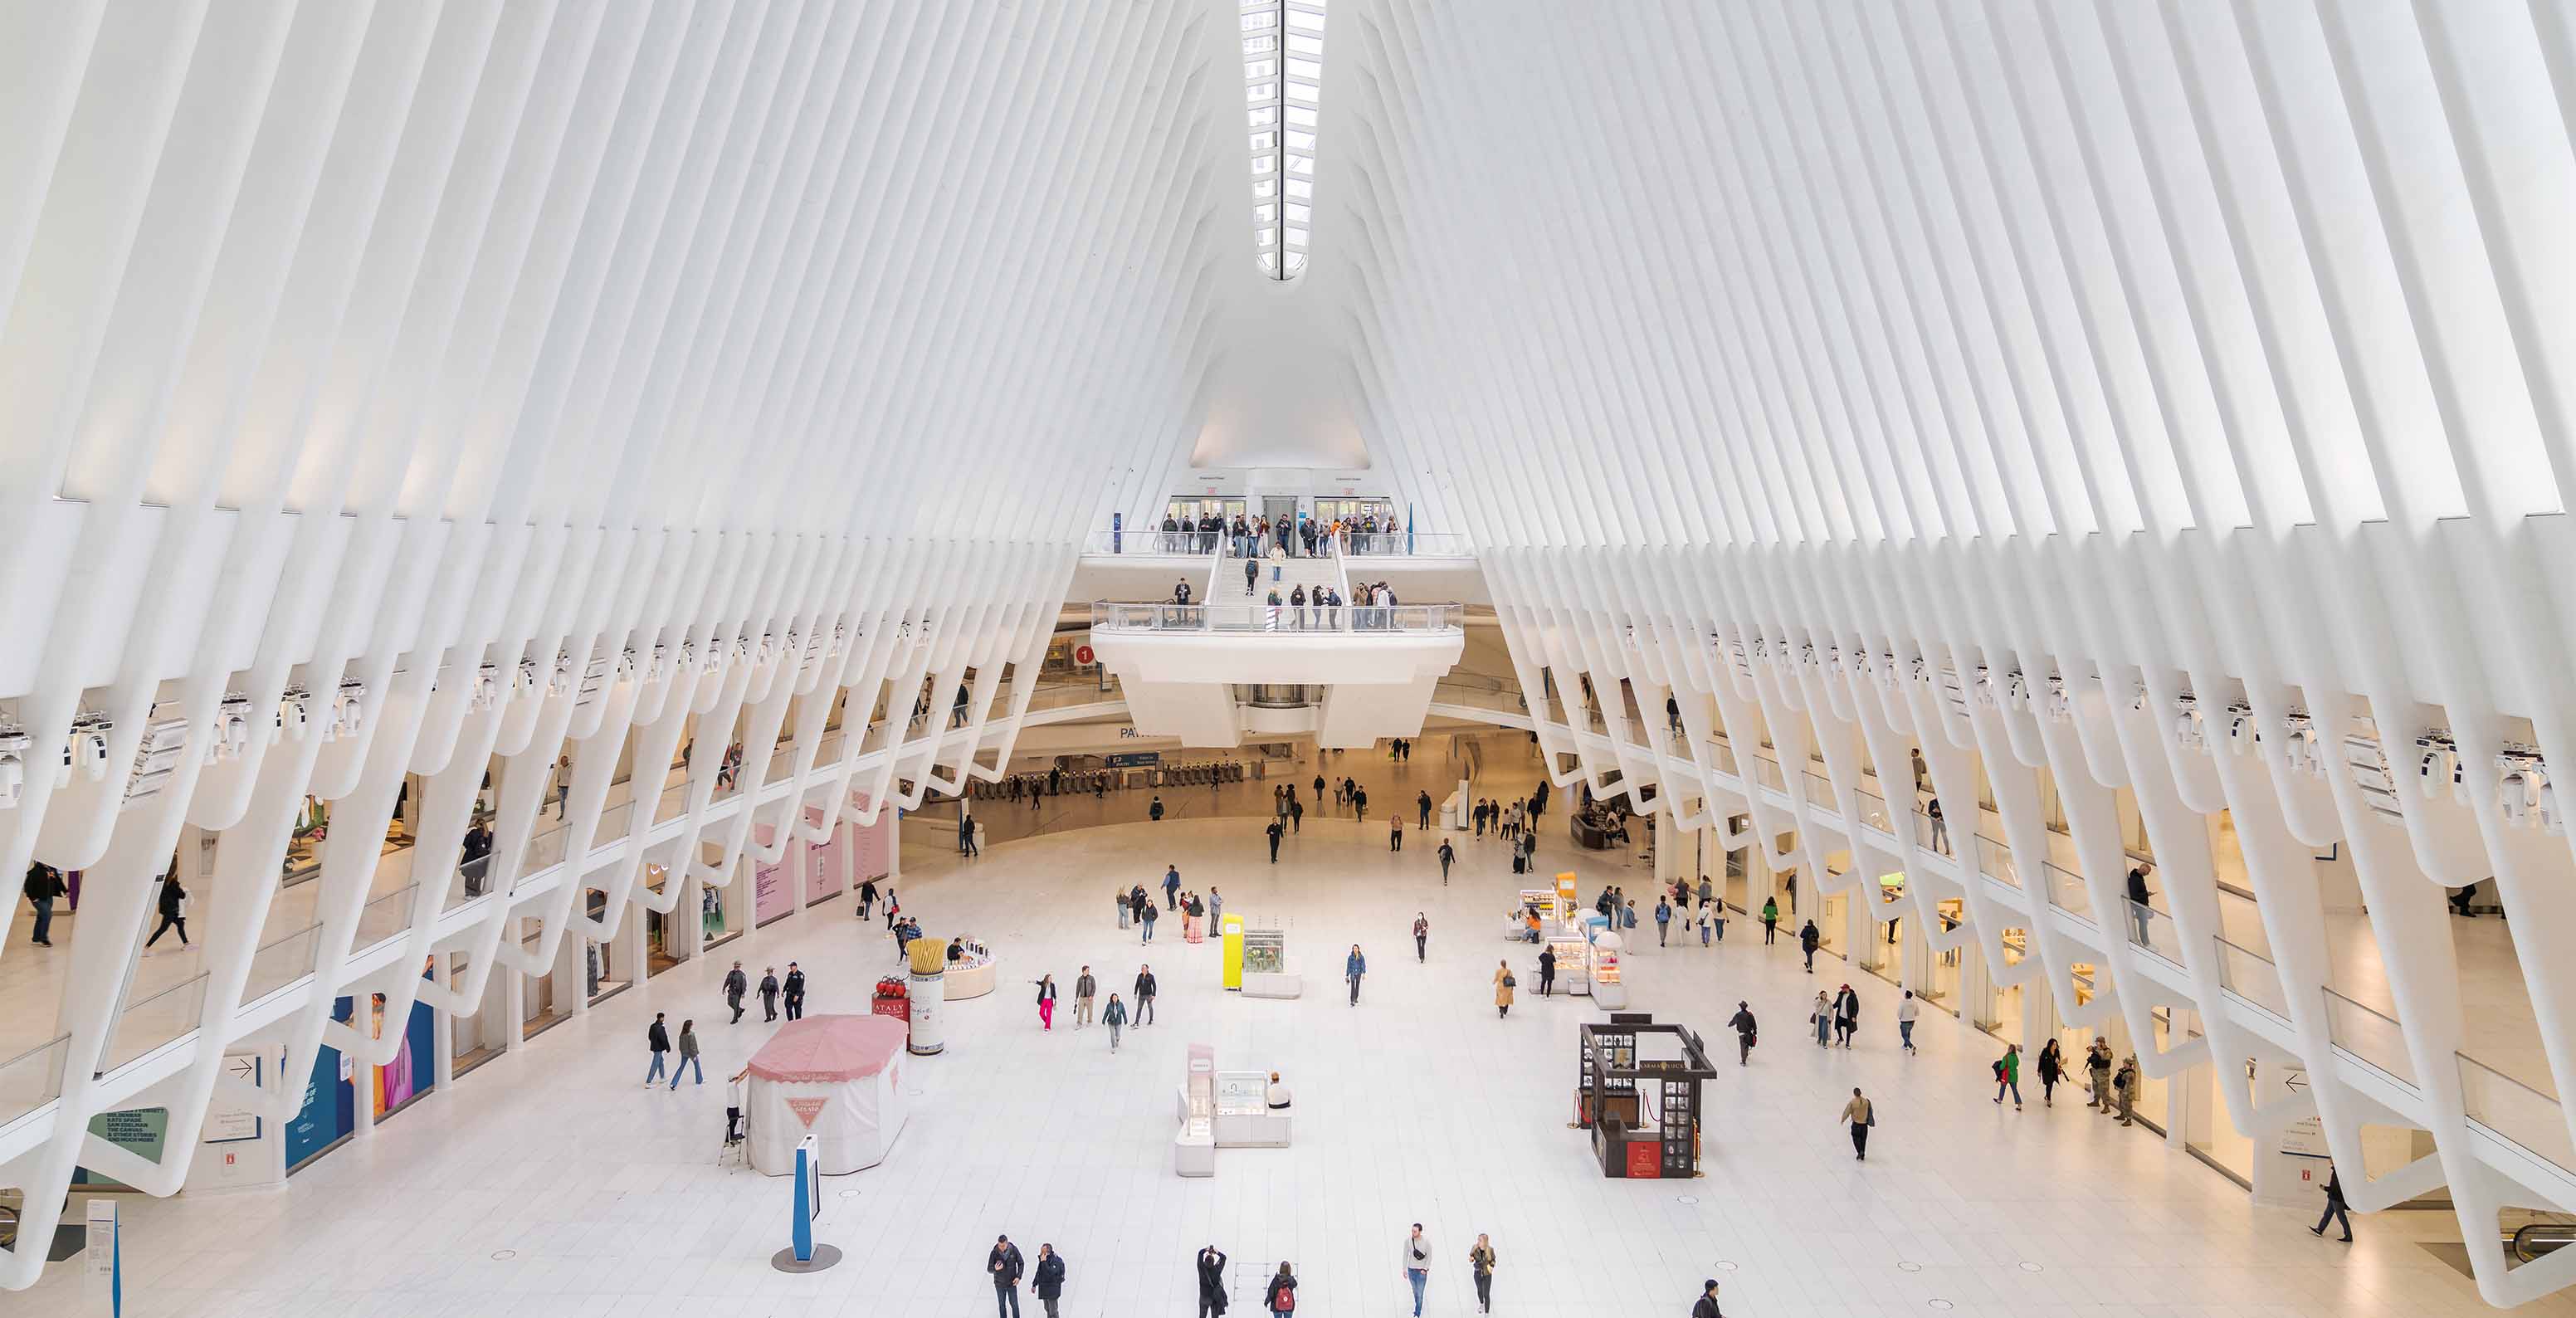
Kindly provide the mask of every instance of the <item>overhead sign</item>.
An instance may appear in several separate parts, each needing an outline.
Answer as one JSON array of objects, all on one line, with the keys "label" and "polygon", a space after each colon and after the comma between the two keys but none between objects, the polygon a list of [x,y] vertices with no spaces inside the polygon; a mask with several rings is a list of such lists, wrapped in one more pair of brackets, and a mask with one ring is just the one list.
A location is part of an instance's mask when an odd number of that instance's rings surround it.
[{"label": "overhead sign", "polygon": [[[255,1110],[219,1104],[210,1108],[202,1126],[202,1143],[215,1144],[258,1140],[262,1133],[260,1118]],[[261,1087],[265,1062],[260,1054],[253,1053],[228,1053],[223,1061],[224,1073],[239,1083],[255,1088]]]},{"label": "overhead sign", "polygon": [[1105,757],[1107,767],[1118,768],[1147,767],[1159,765],[1160,752],[1115,753]]}]

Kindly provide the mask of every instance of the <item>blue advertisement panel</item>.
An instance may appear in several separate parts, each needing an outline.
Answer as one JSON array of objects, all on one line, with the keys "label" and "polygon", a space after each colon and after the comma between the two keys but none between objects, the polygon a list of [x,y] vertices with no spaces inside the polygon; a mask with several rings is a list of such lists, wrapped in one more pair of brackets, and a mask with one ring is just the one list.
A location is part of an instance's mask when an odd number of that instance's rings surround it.
[{"label": "blue advertisement panel", "polygon": [[[320,1047],[301,1105],[287,1126],[284,1138],[287,1169],[291,1173],[350,1135],[354,1129],[354,1090],[343,1076],[343,1056],[336,1048]],[[335,1003],[334,1018],[347,1021],[353,1010],[353,1000],[344,996]]]}]

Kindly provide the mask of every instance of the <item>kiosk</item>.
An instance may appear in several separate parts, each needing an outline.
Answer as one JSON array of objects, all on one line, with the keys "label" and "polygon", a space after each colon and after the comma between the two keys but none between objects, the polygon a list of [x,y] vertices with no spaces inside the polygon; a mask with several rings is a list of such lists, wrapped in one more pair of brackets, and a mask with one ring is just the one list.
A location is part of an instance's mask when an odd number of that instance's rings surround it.
[{"label": "kiosk", "polygon": [[1218,1147],[1287,1147],[1291,1142],[1291,1117],[1289,1109],[1273,1111],[1267,1107],[1267,1072],[1254,1070],[1221,1072],[1216,1075],[1214,1135]]},{"label": "kiosk", "polygon": [[1716,1076],[1698,1036],[1680,1024],[1657,1024],[1645,1013],[1613,1013],[1607,1024],[1586,1023],[1579,1028],[1580,1060],[1575,1125],[1591,1131],[1593,1148],[1606,1178],[1686,1178],[1698,1175],[1702,1083]]},{"label": "kiosk", "polygon": [[908,1117],[901,1073],[906,1034],[905,1023],[888,1015],[815,1015],[785,1023],[749,1061],[745,1099],[747,1159],[754,1169],[772,1176],[794,1173],[799,1146],[810,1138],[819,1173],[836,1176],[882,1162]]},{"label": "kiosk", "polygon": [[[1293,999],[1302,995],[1302,978],[1291,969],[1285,958],[1285,931],[1275,926],[1243,927],[1239,932],[1240,952],[1239,969],[1240,991],[1247,997]],[[1228,916],[1228,947],[1230,954],[1238,940],[1238,934],[1234,928],[1237,917]]]},{"label": "kiosk", "polygon": [[1605,928],[1592,934],[1581,973],[1597,1006],[1613,1010],[1624,1008],[1628,1003],[1620,973],[1620,960],[1625,940],[1616,932]]},{"label": "kiosk", "polygon": [[943,996],[945,1001],[961,1001],[984,996],[994,991],[996,980],[996,957],[987,946],[974,939],[966,939],[963,945],[964,955],[958,960],[946,963],[943,974]]},{"label": "kiosk", "polygon": [[1211,1177],[1215,1170],[1215,1075],[1212,1046],[1192,1043],[1189,1048],[1185,1080],[1181,1090],[1178,1128],[1174,1137],[1174,1170],[1183,1177]]}]

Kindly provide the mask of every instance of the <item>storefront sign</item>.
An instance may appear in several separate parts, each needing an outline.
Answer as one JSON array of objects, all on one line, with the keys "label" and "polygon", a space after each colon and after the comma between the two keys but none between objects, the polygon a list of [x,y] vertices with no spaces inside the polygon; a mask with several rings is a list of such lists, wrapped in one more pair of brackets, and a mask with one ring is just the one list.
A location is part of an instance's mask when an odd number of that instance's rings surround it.
[{"label": "storefront sign", "polygon": [[1105,757],[1107,767],[1116,768],[1150,767],[1160,764],[1160,752],[1141,752],[1112,754]]}]

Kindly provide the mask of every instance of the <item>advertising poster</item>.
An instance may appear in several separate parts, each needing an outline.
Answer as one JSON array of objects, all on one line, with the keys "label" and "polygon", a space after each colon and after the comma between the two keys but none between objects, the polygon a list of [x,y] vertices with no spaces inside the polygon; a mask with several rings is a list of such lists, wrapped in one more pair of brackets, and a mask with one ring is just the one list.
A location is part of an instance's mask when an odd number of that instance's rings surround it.
[{"label": "advertising poster", "polygon": [[842,891],[840,832],[836,830],[831,840],[823,843],[807,843],[804,849],[806,878],[806,900],[809,905],[837,895]]},{"label": "advertising poster", "polygon": [[[881,880],[890,874],[894,832],[897,825],[896,811],[888,810],[880,813],[874,825],[863,825],[853,822],[847,825],[851,870],[855,881],[862,882],[872,878]],[[853,808],[863,810],[869,801],[865,794],[853,792],[851,797]]]},{"label": "advertising poster", "polygon": [[791,912],[793,908],[793,895],[788,886],[783,866],[775,864],[757,864],[754,873],[754,927],[765,925]]},{"label": "advertising poster", "polygon": [[[91,1135],[150,1161],[160,1161],[166,1142],[168,1123],[168,1108],[154,1107],[101,1113],[90,1119],[88,1130]],[[125,1188],[121,1182],[83,1168],[75,1168],[73,1185],[91,1188]]]}]

